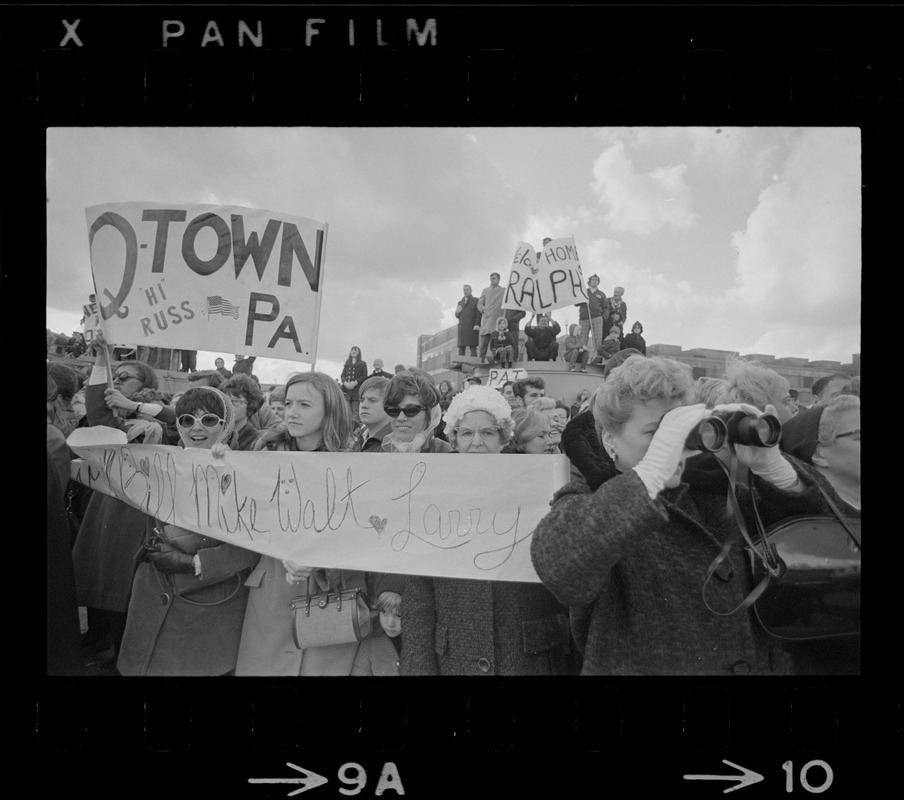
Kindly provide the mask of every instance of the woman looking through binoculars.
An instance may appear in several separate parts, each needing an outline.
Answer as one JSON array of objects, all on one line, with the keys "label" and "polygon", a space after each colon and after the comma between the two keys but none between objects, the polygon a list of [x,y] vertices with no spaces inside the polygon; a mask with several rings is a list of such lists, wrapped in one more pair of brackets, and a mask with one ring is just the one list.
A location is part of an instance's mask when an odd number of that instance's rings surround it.
[{"label": "woman looking through binoculars", "polygon": [[[544,585],[569,608],[573,636],[584,657],[582,674],[780,674],[788,671],[788,659],[760,630],[747,609],[731,614],[754,589],[734,518],[725,514],[727,479],[721,469],[684,469],[689,458],[713,462],[687,446],[701,430],[701,421],[716,415],[731,422],[724,429],[730,442],[740,426],[769,433],[778,422],[759,422],[764,413],[750,405],[732,404],[709,410],[693,401],[693,380],[689,367],[667,358],[632,356],[614,370],[599,389],[590,410],[578,416],[565,430],[561,447],[581,474],[555,494],[552,508],[534,532],[531,548],[533,564]],[[765,525],[819,506],[809,477],[774,446],[758,446],[732,442],[739,461],[751,470],[758,503]],[[707,586],[705,601],[702,593],[707,570],[729,539],[737,540]],[[750,497],[742,485],[738,497],[746,513]],[[705,423],[702,427],[723,430],[721,423]],[[738,420],[750,417],[751,423],[743,426]],[[725,458],[727,448],[715,455]]]}]

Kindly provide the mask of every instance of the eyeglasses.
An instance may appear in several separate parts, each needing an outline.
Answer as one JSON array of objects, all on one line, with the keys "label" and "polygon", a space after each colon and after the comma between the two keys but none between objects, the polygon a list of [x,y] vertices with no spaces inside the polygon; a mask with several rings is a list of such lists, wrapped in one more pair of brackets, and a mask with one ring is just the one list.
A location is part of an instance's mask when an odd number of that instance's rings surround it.
[{"label": "eyeglasses", "polygon": [[498,437],[500,430],[497,426],[478,429],[456,428],[454,430],[461,441],[468,442],[472,440],[475,436],[479,436],[482,440],[486,440]]},{"label": "eyeglasses", "polygon": [[384,410],[391,418],[397,418],[403,412],[407,418],[413,418],[422,411],[427,411],[427,406],[411,404],[403,408],[397,405],[389,406],[384,406]]},{"label": "eyeglasses", "polygon": [[861,429],[857,429],[852,431],[841,433],[836,435],[836,439],[847,437],[851,437],[853,441],[861,441]]},{"label": "eyeglasses", "polygon": [[181,414],[177,419],[177,424],[184,429],[189,429],[195,426],[195,422],[200,421],[202,426],[208,429],[212,429],[225,422],[222,418],[212,413],[204,414],[199,420],[193,414]]},{"label": "eyeglasses", "polygon": [[126,373],[118,373],[113,376],[113,381],[123,383],[130,379],[137,380],[141,380],[139,377],[130,373]]}]

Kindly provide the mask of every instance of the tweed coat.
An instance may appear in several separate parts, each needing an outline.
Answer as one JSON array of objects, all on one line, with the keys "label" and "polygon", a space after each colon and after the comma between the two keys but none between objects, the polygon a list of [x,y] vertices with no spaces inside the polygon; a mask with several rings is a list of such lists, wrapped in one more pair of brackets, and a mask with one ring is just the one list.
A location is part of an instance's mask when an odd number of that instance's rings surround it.
[{"label": "tweed coat", "polygon": [[417,577],[408,578],[402,602],[404,640],[401,662],[401,675],[538,675],[569,674],[572,670],[566,611],[544,587],[539,584]]},{"label": "tweed coat", "polygon": [[[708,609],[702,598],[704,576],[728,537],[736,537],[737,544],[706,590],[709,606],[723,613],[733,610],[753,588],[736,523],[725,514],[725,485],[713,471],[686,468],[682,485],[651,500],[640,477],[632,470],[620,475],[606,459],[597,439],[591,412],[583,412],[566,429],[562,444],[573,465],[573,480],[555,494],[551,510],[536,528],[531,544],[532,561],[545,586],[570,609],[572,633],[584,657],[582,674],[768,674],[789,672],[789,658],[764,633],[747,610],[721,617]],[[808,488],[801,495],[783,491],[757,478],[755,485],[765,526],[793,514],[812,512],[816,506],[816,492],[801,466],[789,459]]]}]

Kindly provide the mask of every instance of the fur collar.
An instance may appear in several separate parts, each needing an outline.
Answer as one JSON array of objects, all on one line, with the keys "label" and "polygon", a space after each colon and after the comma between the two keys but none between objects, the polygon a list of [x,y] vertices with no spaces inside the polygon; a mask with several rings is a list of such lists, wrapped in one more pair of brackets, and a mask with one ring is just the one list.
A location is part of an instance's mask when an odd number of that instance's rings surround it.
[{"label": "fur collar", "polygon": [[561,448],[571,462],[580,472],[593,492],[597,490],[601,484],[619,474],[602,445],[596,432],[595,422],[591,410],[586,410],[570,420],[562,434]]}]

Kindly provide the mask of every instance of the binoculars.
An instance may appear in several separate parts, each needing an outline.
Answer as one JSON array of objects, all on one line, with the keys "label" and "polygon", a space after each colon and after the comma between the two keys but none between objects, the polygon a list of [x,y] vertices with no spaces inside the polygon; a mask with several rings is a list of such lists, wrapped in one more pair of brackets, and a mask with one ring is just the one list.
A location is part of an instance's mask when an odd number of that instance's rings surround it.
[{"label": "binoculars", "polygon": [[700,421],[687,436],[685,445],[688,449],[712,453],[720,450],[728,443],[761,447],[774,447],[779,443],[781,436],[781,423],[775,415],[767,414],[757,418],[747,415],[743,411],[729,412],[716,412]]}]

